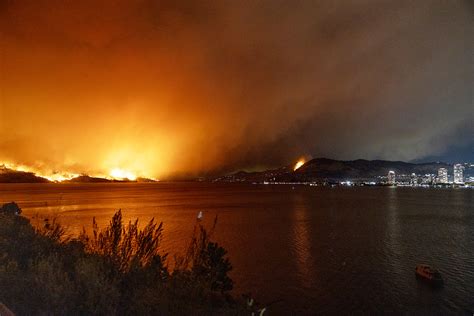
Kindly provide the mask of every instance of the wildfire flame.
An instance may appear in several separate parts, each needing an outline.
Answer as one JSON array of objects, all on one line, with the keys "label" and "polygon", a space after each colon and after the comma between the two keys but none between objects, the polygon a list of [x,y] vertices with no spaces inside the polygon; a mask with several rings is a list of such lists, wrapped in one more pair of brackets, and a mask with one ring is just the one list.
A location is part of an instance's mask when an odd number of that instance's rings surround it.
[{"label": "wildfire flame", "polygon": [[116,168],[112,170],[111,169],[110,176],[113,178],[117,180],[127,179],[132,181],[136,180],[137,176],[133,173],[129,171],[118,168]]},{"label": "wildfire flame", "polygon": [[74,178],[79,176],[79,174],[73,173],[53,171],[49,172],[41,172],[40,170],[23,165],[19,165],[14,163],[8,162],[0,162],[0,173],[2,168],[5,168],[14,171],[23,172],[27,172],[32,173],[39,177],[44,178],[52,182],[61,182],[66,180],[70,180]]},{"label": "wildfire flame", "polygon": [[304,165],[306,161],[304,159],[300,159],[295,165],[293,170],[295,171]]},{"label": "wildfire flame", "polygon": [[[0,173],[8,172],[8,170],[20,172],[27,172],[32,173],[37,176],[48,180],[52,182],[62,182],[67,180],[71,180],[82,175],[79,173],[62,171],[48,170],[41,170],[40,168],[30,167],[25,165],[12,163],[13,162],[0,161]],[[141,177],[149,179],[155,181],[160,181],[157,178],[144,175],[144,174],[138,171],[136,172],[129,169],[115,168],[111,168],[109,172],[101,173],[97,173],[89,174],[89,176],[103,178],[118,180],[127,180],[134,181]]]}]

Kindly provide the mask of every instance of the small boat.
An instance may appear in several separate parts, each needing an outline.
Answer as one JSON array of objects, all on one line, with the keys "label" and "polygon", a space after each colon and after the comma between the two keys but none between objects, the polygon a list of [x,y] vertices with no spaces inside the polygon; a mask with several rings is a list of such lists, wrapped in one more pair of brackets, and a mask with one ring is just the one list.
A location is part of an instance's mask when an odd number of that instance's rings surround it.
[{"label": "small boat", "polygon": [[418,266],[417,264],[415,271],[417,278],[419,278],[430,283],[431,284],[437,286],[443,285],[444,282],[438,270],[434,269],[428,265],[424,264],[419,264]]}]

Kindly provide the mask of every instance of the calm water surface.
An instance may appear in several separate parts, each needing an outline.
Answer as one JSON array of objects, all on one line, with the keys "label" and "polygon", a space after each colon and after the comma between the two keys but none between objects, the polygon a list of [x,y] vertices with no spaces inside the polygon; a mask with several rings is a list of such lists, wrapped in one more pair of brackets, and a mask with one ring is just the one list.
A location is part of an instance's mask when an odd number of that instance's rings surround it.
[{"label": "calm water surface", "polygon": [[[17,201],[28,217],[57,215],[73,235],[84,227],[90,227],[92,216],[96,217],[100,225],[105,225],[116,209],[122,208],[125,219],[139,218],[142,223],[154,217],[164,223],[164,250],[173,253],[181,250],[191,234],[198,210],[204,210],[204,224],[210,225],[217,214],[218,223],[214,238],[228,250],[234,269],[232,273],[237,293],[250,292],[262,302],[282,301],[271,306],[271,314],[338,314],[371,313],[458,314],[474,307],[474,189],[427,189],[379,187],[369,188],[334,188],[251,185],[188,183],[149,184],[0,184],[0,202]],[[414,269],[417,263],[428,263],[438,268],[446,280],[445,288],[434,290],[415,280]]]}]

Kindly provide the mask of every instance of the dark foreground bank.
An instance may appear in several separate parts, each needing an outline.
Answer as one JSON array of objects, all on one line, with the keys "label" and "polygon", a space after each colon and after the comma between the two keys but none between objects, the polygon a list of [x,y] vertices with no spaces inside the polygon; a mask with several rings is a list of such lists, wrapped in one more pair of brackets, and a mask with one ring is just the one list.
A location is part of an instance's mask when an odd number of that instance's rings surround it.
[{"label": "dark foreground bank", "polygon": [[210,240],[213,231],[208,232],[198,221],[185,254],[175,256],[171,259],[160,251],[160,246],[163,226],[152,220],[141,230],[137,221],[124,224],[120,210],[115,214],[106,229],[99,229],[94,221],[92,234],[82,233],[78,238],[70,239],[65,236],[64,230],[56,221],[45,219],[40,227],[33,226],[27,218],[20,216],[21,211],[15,204],[10,203],[0,208],[0,301],[17,315],[59,314],[64,315],[88,314],[113,315],[148,315],[152,314],[199,315],[225,314],[230,315],[247,315],[254,311],[244,300],[237,300],[229,294],[233,284],[228,275],[231,265],[226,255],[226,250]]}]

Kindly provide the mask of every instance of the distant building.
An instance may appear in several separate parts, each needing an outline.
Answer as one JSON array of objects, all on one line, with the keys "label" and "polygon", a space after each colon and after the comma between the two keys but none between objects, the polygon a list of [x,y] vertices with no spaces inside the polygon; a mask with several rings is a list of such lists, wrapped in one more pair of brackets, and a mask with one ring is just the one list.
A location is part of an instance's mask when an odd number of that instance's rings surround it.
[{"label": "distant building", "polygon": [[454,177],[454,183],[457,184],[464,184],[464,179],[463,175],[464,167],[462,164],[455,164],[453,170],[454,168],[454,173],[453,171]]},{"label": "distant building", "polygon": [[395,172],[393,171],[389,171],[388,174],[387,178],[388,180],[388,184],[394,185],[396,182]]},{"label": "distant building", "polygon": [[445,168],[439,168],[438,171],[438,183],[444,184],[448,183],[448,170]]},{"label": "distant building", "polygon": [[413,187],[414,186],[418,185],[418,176],[414,173],[411,174],[410,183]]},{"label": "distant building", "polygon": [[432,184],[435,178],[435,175],[429,174],[425,174],[421,179],[421,183],[425,185],[428,184]]}]

